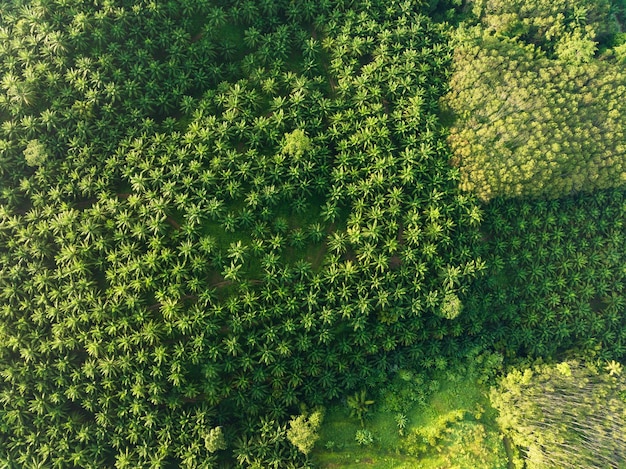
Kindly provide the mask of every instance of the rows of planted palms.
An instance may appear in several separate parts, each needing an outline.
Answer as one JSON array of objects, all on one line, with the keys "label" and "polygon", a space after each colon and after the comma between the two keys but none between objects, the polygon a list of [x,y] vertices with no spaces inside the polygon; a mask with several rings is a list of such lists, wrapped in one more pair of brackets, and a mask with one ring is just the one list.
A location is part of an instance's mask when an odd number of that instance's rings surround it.
[{"label": "rows of planted palms", "polygon": [[[0,464],[9,467],[216,467],[228,464],[244,467],[301,467],[307,460],[288,427],[289,416],[301,413],[300,424],[311,420],[310,407],[350,395],[365,403],[394,370],[414,367],[443,369],[475,343],[516,356],[546,357],[576,349],[608,360],[623,357],[624,192],[616,189],[546,201],[494,200],[480,208],[472,195],[462,193],[438,117],[438,100],[446,91],[452,57],[445,28],[422,14],[420,2],[268,1],[187,1],[166,3],[124,0],[92,4],[33,0],[5,5],[0,13]],[[537,24],[552,21],[551,6]],[[489,197],[509,191],[485,187]],[[622,119],[617,111],[609,115],[610,126]],[[492,2],[472,2],[479,13]],[[484,72],[498,82],[498,68]],[[499,38],[496,47],[514,47]],[[483,52],[484,64],[496,57]],[[546,129],[555,123],[546,113]]]},{"label": "rows of planted palms", "polygon": [[[471,197],[459,195],[436,114],[437,100],[444,90],[449,56],[444,33],[411,3],[354,7],[306,2],[231,2],[190,2],[179,9],[148,2],[108,4],[98,8],[73,4],[34,3],[9,9],[0,16],[4,31],[17,37],[0,56],[10,71],[2,83],[2,191],[0,199],[0,375],[0,460],[10,467],[213,467],[219,460],[254,467],[294,464],[301,456],[286,440],[285,420],[303,403],[316,404],[382,382],[392,368],[411,358],[432,367],[443,337],[462,335],[460,324],[449,321],[462,311],[459,296],[482,264],[473,254],[481,216]],[[38,28],[57,30],[62,44],[55,59],[36,48],[50,40],[38,37]],[[18,93],[35,89],[43,91],[25,96]]]},{"label": "rows of planted palms", "polygon": [[504,351],[535,356],[548,356],[576,349],[604,359],[618,359],[624,356],[625,344],[623,309],[625,304],[624,292],[624,192],[619,189],[549,201],[511,201],[495,200],[487,206],[482,230],[485,238],[485,260],[489,267],[485,276],[474,284],[467,299],[465,313],[469,328]]}]

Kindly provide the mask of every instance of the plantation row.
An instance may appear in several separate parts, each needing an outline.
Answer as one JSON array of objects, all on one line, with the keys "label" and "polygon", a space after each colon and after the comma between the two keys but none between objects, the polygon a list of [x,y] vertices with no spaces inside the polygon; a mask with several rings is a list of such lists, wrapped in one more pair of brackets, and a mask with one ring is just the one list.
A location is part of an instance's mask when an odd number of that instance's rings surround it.
[{"label": "plantation row", "polygon": [[[487,206],[482,230],[486,239],[483,254],[489,267],[485,277],[475,282],[465,302],[464,317],[470,330],[485,321],[478,333],[503,351],[530,356],[552,356],[557,352],[570,349],[607,360],[623,357],[625,344],[623,308],[626,300],[624,296],[624,225],[625,195],[623,190],[609,190],[557,200],[505,202],[497,198]],[[493,313],[485,318],[485,310]]]},{"label": "plantation row", "polygon": [[[244,78],[218,83],[219,73],[196,85],[185,82],[184,91],[205,87],[204,93],[179,97],[184,118],[165,117],[159,124],[148,116],[170,110],[168,101],[155,107],[149,90],[106,99],[116,68],[137,74],[142,87],[151,83],[153,60],[127,62],[110,45],[111,60],[101,66],[86,57],[62,74],[73,91],[52,104],[55,117],[49,133],[23,130],[21,124],[44,104],[15,101],[4,109],[21,125],[11,134],[4,125],[5,156],[22,175],[7,170],[2,217],[3,378],[3,455],[6,465],[49,464],[58,467],[209,467],[222,458],[262,467],[300,460],[281,426],[301,401],[316,405],[359,388],[384,382],[390,369],[410,353],[429,366],[440,345],[427,339],[463,332],[446,319],[459,315],[462,286],[482,267],[469,246],[477,237],[480,212],[470,197],[458,194],[435,112],[450,58],[441,28],[411,8],[368,8],[335,13],[317,26],[261,24],[241,27],[224,19],[220,35],[232,38],[233,79],[243,71]],[[166,21],[168,13],[151,4],[145,16],[134,10],[110,10],[100,30],[114,38],[115,23],[136,20],[139,26],[129,37],[150,36],[148,18]],[[203,69],[191,53],[211,37],[209,22],[198,38],[185,35],[185,51],[170,56],[194,62],[188,70]],[[179,71],[173,64],[157,83],[181,91]],[[271,56],[263,58],[263,38],[252,39],[255,27],[279,42]],[[112,123],[121,105],[135,107],[131,116]],[[82,85],[85,96],[96,94],[86,110],[78,111],[88,101],[75,93]],[[205,60],[221,61],[204,50]],[[181,29],[170,25],[173,37]],[[301,59],[301,70],[291,69]]]},{"label": "plantation row", "polygon": [[[347,398],[352,408],[368,408],[367,394],[386,385],[399,369],[444,370],[471,350],[497,350],[511,362],[524,357],[552,357],[575,350],[606,361],[623,358],[624,192],[618,188],[546,201],[490,199],[498,195],[563,195],[573,190],[614,187],[621,162],[606,163],[605,155],[621,152],[620,75],[616,64],[590,62],[581,76],[558,64],[542,80],[575,77],[570,88],[542,89],[533,112],[546,118],[530,140],[520,122],[509,120],[504,131],[490,113],[518,109],[522,104],[484,106],[494,87],[511,95],[539,85],[531,70],[564,60],[548,45],[538,43],[536,52],[510,39],[479,35],[453,51],[449,24],[436,23],[428,13],[452,17],[456,3],[407,1],[202,1],[160,2],[124,0],[101,2],[31,0],[14,2],[0,10],[0,463],[5,467],[106,468],[311,467],[311,441],[302,441],[288,422],[319,427],[316,407]],[[569,166],[528,178],[506,174],[492,154],[475,151],[483,137],[529,145],[529,168],[552,140],[556,117],[573,152]],[[543,28],[585,33],[589,42],[615,33],[612,29],[593,31],[609,4],[602,3],[579,24],[549,25],[552,10],[539,9],[525,21],[528,36]],[[581,95],[583,74],[608,70],[594,96]],[[577,129],[608,111],[597,141]],[[440,122],[440,100],[458,114],[450,132]],[[510,48],[512,72],[503,85],[496,65]],[[472,3],[476,22],[498,22],[480,15],[505,6]],[[578,184],[577,178],[599,161],[597,184]],[[482,66],[481,79],[469,86],[462,74]],[[542,107],[563,96],[573,102],[546,113]],[[463,128],[472,109],[483,127]],[[573,176],[562,188],[551,183],[566,170]],[[589,99],[595,103],[582,118],[577,109]],[[480,179],[491,170],[502,181]]]}]

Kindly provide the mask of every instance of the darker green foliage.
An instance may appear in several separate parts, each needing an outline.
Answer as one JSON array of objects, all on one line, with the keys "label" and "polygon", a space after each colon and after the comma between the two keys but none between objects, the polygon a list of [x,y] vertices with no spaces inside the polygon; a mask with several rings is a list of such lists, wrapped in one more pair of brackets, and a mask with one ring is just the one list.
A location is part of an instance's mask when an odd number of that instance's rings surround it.
[{"label": "darker green foliage", "polygon": [[374,400],[368,400],[366,396],[366,390],[361,390],[361,391],[347,397],[347,404],[350,411],[350,416],[358,419],[362,426],[364,426],[364,418],[367,414],[370,408],[370,406],[374,404]]},{"label": "darker green foliage", "polygon": [[486,207],[483,229],[488,266],[487,275],[476,282],[466,302],[464,316],[468,329],[503,351],[538,356],[552,355],[575,347],[591,352],[598,349],[603,358],[621,358],[625,354],[626,337],[622,312],[626,301],[623,288],[626,253],[624,246],[624,193],[618,189],[550,201],[504,201],[497,198]]}]

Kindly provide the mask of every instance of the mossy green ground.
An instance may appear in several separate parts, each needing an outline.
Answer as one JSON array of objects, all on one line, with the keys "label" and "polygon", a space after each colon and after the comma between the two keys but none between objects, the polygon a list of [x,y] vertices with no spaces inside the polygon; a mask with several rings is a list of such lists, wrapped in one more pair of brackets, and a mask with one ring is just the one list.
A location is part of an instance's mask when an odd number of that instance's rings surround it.
[{"label": "mossy green ground", "polygon": [[438,373],[435,380],[429,383],[432,392],[421,402],[415,402],[405,414],[407,423],[401,436],[397,422],[398,412],[383,410],[386,406],[384,401],[390,398],[388,394],[375,404],[365,419],[365,428],[371,432],[374,441],[368,446],[359,445],[355,440],[356,432],[362,427],[357,419],[349,417],[349,410],[345,405],[339,404],[327,409],[319,440],[312,455],[312,459],[319,468],[422,469],[454,468],[459,469],[506,469],[507,459],[502,437],[495,421],[495,412],[490,406],[486,395],[487,387],[479,383],[475,373],[469,372],[465,374]]}]

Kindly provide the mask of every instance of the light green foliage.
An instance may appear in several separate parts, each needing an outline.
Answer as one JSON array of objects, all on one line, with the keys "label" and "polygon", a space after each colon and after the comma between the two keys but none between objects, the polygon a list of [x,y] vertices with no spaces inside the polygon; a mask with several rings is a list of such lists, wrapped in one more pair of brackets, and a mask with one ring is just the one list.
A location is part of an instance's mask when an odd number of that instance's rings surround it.
[{"label": "light green foliage", "polygon": [[626,60],[626,42],[623,43],[613,49],[613,51],[615,55],[619,62],[623,65]]},{"label": "light green foliage", "polygon": [[494,431],[489,431],[482,423],[467,421],[461,421],[454,424],[449,428],[444,440],[447,446],[442,452],[442,460],[446,462],[444,467],[454,469],[504,469],[508,468],[506,455],[502,442],[502,436]]},{"label": "light green foliage", "polygon": [[287,438],[293,445],[297,447],[299,451],[306,455],[310,453],[319,437],[318,431],[322,421],[322,411],[316,411],[308,415],[301,415],[292,418],[289,422],[289,428],[287,431]]},{"label": "light green foliage", "polygon": [[449,293],[445,295],[442,305],[440,314],[447,319],[453,319],[457,317],[461,313],[462,309],[462,305],[461,301],[457,295],[453,293]]},{"label": "light green foliage", "polygon": [[44,144],[39,141],[35,139],[29,141],[23,153],[25,159],[28,166],[34,167],[38,167],[44,164],[48,157],[48,154]]},{"label": "light green foliage", "polygon": [[[437,390],[428,391],[426,385],[422,385],[420,391],[426,394],[421,401],[415,401],[401,412],[391,411],[387,402],[392,399],[394,393],[402,393],[402,384],[390,384],[382,392],[367,421],[367,430],[376,437],[370,446],[363,446],[354,440],[359,424],[349,417],[344,406],[330,407],[320,431],[321,442],[312,453],[312,460],[321,467],[359,467],[355,457],[362,461],[368,461],[368,466],[383,469],[408,468],[438,469],[444,467],[460,469],[505,469],[507,459],[501,437],[494,420],[495,414],[486,397],[486,388],[476,380],[484,374],[491,374],[497,367],[491,354],[480,354],[474,350],[466,360],[456,362],[447,370],[424,378],[426,382],[438,382]],[[400,378],[398,383],[403,383],[409,392],[414,389],[410,380]],[[409,379],[408,369],[399,374]],[[325,446],[330,442],[331,448]]]},{"label": "light green foliage", "polygon": [[597,44],[591,39],[587,37],[584,37],[580,31],[574,31],[576,32],[564,34],[558,41],[555,47],[555,53],[558,58],[563,61],[572,64],[577,65],[590,62],[593,58],[597,49]]},{"label": "light green foliage", "polygon": [[458,469],[503,469],[507,468],[506,457],[500,434],[492,431],[487,431],[484,425],[478,422],[469,420],[463,420],[464,414],[460,410],[439,416],[428,428],[414,428],[403,442],[403,449],[414,456],[436,453],[440,455],[440,467],[448,467]]},{"label": "light green foliage", "polygon": [[10,72],[3,75],[0,84],[3,93],[0,97],[4,98],[0,100],[2,107],[11,107],[18,110],[21,107],[28,108],[34,105],[36,98],[35,86],[32,74],[24,79],[16,74]]},{"label": "light green foliage", "polygon": [[426,427],[414,427],[407,435],[402,444],[403,449],[409,454],[415,456],[419,456],[431,450],[442,451],[442,441],[448,432],[450,425],[463,419],[465,415],[464,410],[456,409],[446,413],[440,414]]},{"label": "light green foliage", "polygon": [[[454,164],[461,169],[461,188],[474,192],[486,202],[494,197],[546,196],[552,198],[580,191],[588,191],[622,185],[626,179],[626,137],[623,131],[626,121],[626,75],[615,61],[597,59],[598,41],[607,40],[619,30],[608,1],[482,0],[473,0],[470,5],[480,26],[459,29],[451,91],[443,102],[456,116],[449,140],[455,154]],[[621,57],[617,46],[614,56]]]},{"label": "light green foliage", "polygon": [[287,439],[289,417],[301,402],[311,406],[383,384],[393,367],[413,355],[420,364],[446,366],[439,352],[458,331],[440,313],[446,294],[462,295],[484,264],[473,255],[481,212],[474,198],[460,193],[436,106],[445,89],[451,55],[446,27],[425,15],[425,2],[276,0],[101,2],[22,0],[2,3],[0,15],[0,377],[0,467],[24,467],[41,459],[49,467],[176,467],[192,469],[219,467],[306,467],[306,456]]},{"label": "light green foliage", "polygon": [[591,46],[578,36],[566,36],[557,48],[560,54],[571,56],[580,65],[573,65],[550,59],[536,47],[516,41],[494,37],[476,28],[465,32],[461,43],[455,51],[455,70],[451,80],[451,90],[444,102],[458,117],[450,132],[449,141],[455,155],[454,164],[461,169],[461,188],[475,193],[485,201],[497,196],[511,197],[530,196],[558,197],[575,192],[619,186],[626,182],[626,77],[621,66],[607,61],[589,60]]},{"label": "light green foliage", "polygon": [[361,446],[369,446],[373,444],[374,438],[372,432],[366,429],[357,429],[355,436],[355,441]]},{"label": "light green foliage", "polygon": [[501,427],[510,437],[513,443],[522,449],[528,469],[567,468],[593,468],[620,467],[626,463],[626,403],[623,396],[626,391],[626,385],[623,378],[606,374],[587,364],[571,361],[554,365],[538,365],[531,369],[515,370],[503,378],[499,386],[492,388],[490,398],[493,406],[499,411],[498,422]]},{"label": "light green foliage", "polygon": [[565,36],[576,34],[587,40],[593,41],[616,32],[617,26],[611,19],[609,14],[610,8],[610,0],[469,0],[475,18],[479,19],[486,31],[493,32],[513,38],[518,38],[525,42],[539,45],[548,51],[552,50],[553,46]]},{"label": "light green foliage", "polygon": [[606,363],[605,370],[608,372],[609,376],[621,377],[623,372],[623,365],[620,363],[615,361],[615,360],[611,360]]},{"label": "light green foliage", "polygon": [[395,415],[395,420],[400,436],[404,436],[404,433],[407,426],[408,420],[405,414],[399,413]]},{"label": "light green foliage", "polygon": [[223,434],[222,427],[216,427],[211,429],[205,437],[205,446],[209,453],[213,453],[217,451],[226,449],[227,445]]},{"label": "light green foliage", "polygon": [[[548,187],[556,194],[618,183],[623,152],[623,95],[619,35],[599,47],[601,2],[583,12],[556,2],[577,18],[551,18],[552,7],[539,6],[521,22],[521,35],[477,32],[456,54],[467,63],[455,75],[459,121],[450,138],[458,157],[454,169],[438,102],[448,88],[453,52],[449,26],[427,15],[450,18],[462,8],[459,0],[282,0],[78,1],[18,0],[1,2],[0,25],[0,467],[175,468],[188,469],[309,467],[309,458],[327,444],[353,465],[415,469],[417,458],[402,453],[400,441],[416,428],[435,443],[422,453],[425,469],[461,465],[485,452],[473,446],[491,446],[491,409],[483,402],[479,380],[489,382],[502,357],[473,352],[475,343],[505,354],[545,354],[575,345],[612,361],[624,355],[623,194],[581,200],[584,210],[565,205],[547,211],[498,202],[483,207],[458,187],[471,183],[486,201],[505,188],[517,193]],[[323,444],[311,449],[319,423],[315,414],[288,419],[302,404],[310,408],[341,400],[341,417],[318,429]],[[456,374],[455,362],[469,354],[489,370]],[[480,22],[494,14],[487,1]],[[489,275],[470,285],[485,269],[489,258]],[[352,418],[342,396],[351,396]]]},{"label": "light green foliage", "polygon": [[285,134],[285,142],[282,148],[282,152],[292,157],[296,160],[298,160],[308,151],[312,150],[312,144],[310,139],[303,130],[297,129],[292,132]]}]

